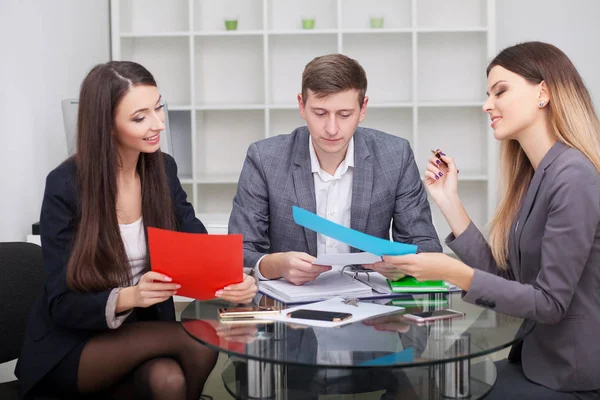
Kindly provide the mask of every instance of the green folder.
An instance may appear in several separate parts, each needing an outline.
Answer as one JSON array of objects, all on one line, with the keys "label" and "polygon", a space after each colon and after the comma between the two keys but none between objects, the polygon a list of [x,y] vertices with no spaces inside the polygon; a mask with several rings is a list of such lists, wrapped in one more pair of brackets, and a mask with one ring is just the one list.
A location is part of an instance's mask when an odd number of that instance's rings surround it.
[{"label": "green folder", "polygon": [[446,283],[442,280],[428,281],[424,281],[420,282],[415,278],[411,276],[406,276],[398,280],[394,281],[388,280],[388,284],[392,292],[448,292],[448,287]]}]

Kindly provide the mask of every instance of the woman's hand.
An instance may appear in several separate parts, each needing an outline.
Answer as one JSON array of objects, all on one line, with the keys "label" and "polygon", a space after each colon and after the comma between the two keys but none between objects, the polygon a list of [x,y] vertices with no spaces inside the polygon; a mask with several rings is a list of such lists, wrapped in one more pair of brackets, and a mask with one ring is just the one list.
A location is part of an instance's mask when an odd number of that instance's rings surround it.
[{"label": "woman's hand", "polygon": [[429,157],[424,176],[424,182],[427,190],[434,201],[442,210],[446,207],[450,206],[458,200],[458,171],[453,158],[446,155],[438,149],[437,151],[440,156],[441,160],[433,155]]},{"label": "woman's hand", "polygon": [[381,274],[391,281],[394,281],[404,277],[405,275],[398,267],[392,264],[385,262],[381,261],[373,264],[363,264],[362,266],[365,268],[371,269]]},{"label": "woman's hand", "polygon": [[469,290],[474,273],[473,269],[460,261],[442,253],[419,253],[400,256],[383,256],[384,261],[392,264],[406,274],[415,277],[418,281],[437,280],[445,280],[455,285],[464,290]]},{"label": "woman's hand", "polygon": [[256,279],[253,277],[244,273],[244,280],[240,283],[227,286],[215,293],[215,296],[233,303],[250,303],[255,296],[258,290]]},{"label": "woman's hand", "polygon": [[441,211],[448,223],[455,237],[457,237],[466,230],[471,221],[463,206],[458,194],[458,171],[454,159],[446,155],[438,148],[437,152],[440,156],[441,160],[433,155],[429,158],[424,175],[424,183],[429,194]]},{"label": "woman's hand", "polygon": [[171,278],[163,274],[154,271],[150,271],[143,274],[137,285],[121,289],[117,301],[116,314],[137,307],[142,308],[146,308],[155,304],[163,302],[167,300],[171,297],[176,294],[181,285],[172,282]]}]

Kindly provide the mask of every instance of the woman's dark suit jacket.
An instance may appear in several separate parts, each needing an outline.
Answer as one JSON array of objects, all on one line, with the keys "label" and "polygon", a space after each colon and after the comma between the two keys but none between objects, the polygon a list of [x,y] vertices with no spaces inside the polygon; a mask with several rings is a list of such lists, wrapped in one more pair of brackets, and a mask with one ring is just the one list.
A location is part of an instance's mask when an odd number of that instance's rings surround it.
[{"label": "woman's dark suit jacket", "polygon": [[[92,336],[108,329],[106,318],[106,303],[111,290],[95,293],[77,293],[68,289],[66,281],[66,268],[75,231],[75,223],[78,204],[78,197],[76,181],[76,167],[73,159],[68,159],[47,176],[40,220],[40,229],[46,280],[41,294],[33,306],[21,354],[15,372],[21,382],[22,390],[25,394],[50,371],[60,360],[80,343]],[[205,227],[196,217],[192,206],[188,201],[177,176],[177,165],[171,156],[164,154],[166,173],[179,232],[206,233]],[[149,315],[149,319],[162,320],[175,320],[174,304],[172,298],[162,303],[157,304],[144,310]]]},{"label": "woman's dark suit jacket", "polygon": [[592,163],[580,152],[558,142],[546,154],[535,172],[509,236],[509,267],[507,271],[499,270],[492,256],[490,248],[482,235],[472,223],[459,237],[450,236],[447,241],[451,249],[466,263],[476,269],[470,289],[464,296],[464,300],[507,314],[526,319],[521,329],[533,331],[524,338],[520,355],[515,345],[510,358],[520,356],[524,375],[532,381],[558,391],[590,391],[600,389],[600,248],[600,176]]}]

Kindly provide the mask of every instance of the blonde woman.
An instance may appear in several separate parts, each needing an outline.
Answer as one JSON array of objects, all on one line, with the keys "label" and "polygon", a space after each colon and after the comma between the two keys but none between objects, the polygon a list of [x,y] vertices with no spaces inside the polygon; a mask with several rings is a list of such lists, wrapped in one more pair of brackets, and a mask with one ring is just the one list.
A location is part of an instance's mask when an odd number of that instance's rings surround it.
[{"label": "blonde woman", "polygon": [[519,346],[514,346],[508,359],[498,363],[498,380],[489,398],[548,399],[600,398],[600,295],[600,125],[588,93],[578,72],[565,54],[553,45],[537,42],[529,42],[506,48],[487,66],[488,98],[483,107],[490,117],[495,139],[501,141],[501,169],[503,189],[499,206],[491,223],[489,244],[471,221],[459,198],[457,188],[457,168],[454,159],[439,151],[440,159],[431,156],[424,177],[429,194],[441,210],[452,231],[445,242],[463,262],[442,254],[424,253],[409,256],[385,257],[385,261],[399,270],[420,280],[444,279],[464,289],[464,300],[509,315],[525,318],[523,329],[534,328]]}]

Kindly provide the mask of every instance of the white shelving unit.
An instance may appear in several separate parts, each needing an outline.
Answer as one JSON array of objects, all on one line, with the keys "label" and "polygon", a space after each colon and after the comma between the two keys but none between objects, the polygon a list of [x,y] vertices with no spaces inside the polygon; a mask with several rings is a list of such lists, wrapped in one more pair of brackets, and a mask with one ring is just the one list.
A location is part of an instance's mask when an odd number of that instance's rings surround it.
[{"label": "white shelving unit", "polygon": [[[497,147],[481,107],[485,99],[485,67],[495,52],[495,0],[312,0],[111,0],[112,59],[138,61],[154,73],[164,98],[168,101],[175,156],[183,185],[200,217],[212,232],[225,232],[238,178],[248,145],[254,141],[293,130],[304,123],[297,110],[296,95],[300,90],[302,72],[307,62],[319,55],[340,52],[357,59],[367,70],[369,107],[363,126],[379,129],[409,139],[419,166],[423,172],[430,149],[440,148],[457,159],[460,170],[460,193],[474,222],[484,228],[496,204],[496,173]],[[449,230],[436,207],[432,206],[435,224],[442,239]],[[370,17],[384,17],[384,28],[369,28]],[[238,31],[226,31],[224,20],[238,18]],[[302,18],[315,18],[314,30],[302,30]]]}]

